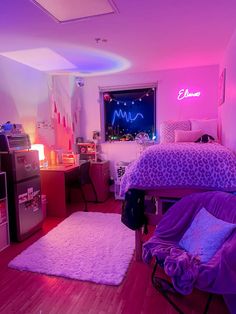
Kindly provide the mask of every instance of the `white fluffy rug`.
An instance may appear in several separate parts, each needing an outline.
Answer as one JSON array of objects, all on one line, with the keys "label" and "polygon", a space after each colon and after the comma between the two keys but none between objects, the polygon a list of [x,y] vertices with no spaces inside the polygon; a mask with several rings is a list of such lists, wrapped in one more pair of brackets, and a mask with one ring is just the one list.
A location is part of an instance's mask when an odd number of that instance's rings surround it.
[{"label": "white fluffy rug", "polygon": [[119,214],[109,214],[90,212],[75,212],[56,227],[29,247],[10,262],[8,266],[20,270],[24,270],[52,275],[67,277],[80,280],[96,282],[102,284],[119,285],[122,281],[133,255],[135,243],[135,232],[129,229],[121,223],[121,218]]}]

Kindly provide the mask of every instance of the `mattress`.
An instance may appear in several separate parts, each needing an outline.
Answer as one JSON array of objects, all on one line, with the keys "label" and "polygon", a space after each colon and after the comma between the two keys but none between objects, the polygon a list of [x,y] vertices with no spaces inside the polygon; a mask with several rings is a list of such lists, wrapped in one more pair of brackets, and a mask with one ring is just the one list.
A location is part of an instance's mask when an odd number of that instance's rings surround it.
[{"label": "mattress", "polygon": [[147,148],[138,159],[129,165],[127,170],[121,181],[120,194],[122,196],[130,189],[154,190],[164,188],[193,188],[209,190],[236,191],[236,154],[232,151],[218,143],[165,143],[153,145]]}]

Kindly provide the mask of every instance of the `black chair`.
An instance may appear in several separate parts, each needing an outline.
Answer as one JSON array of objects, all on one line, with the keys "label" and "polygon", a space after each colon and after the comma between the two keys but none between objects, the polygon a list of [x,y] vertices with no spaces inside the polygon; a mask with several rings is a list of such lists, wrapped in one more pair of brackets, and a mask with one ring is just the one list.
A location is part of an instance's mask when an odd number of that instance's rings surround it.
[{"label": "black chair", "polygon": [[93,193],[95,197],[95,202],[98,202],[97,194],[93,183],[90,176],[90,161],[86,161],[82,162],[79,168],[78,177],[77,179],[70,183],[69,190],[69,197],[71,200],[71,193],[72,189],[79,189],[81,193],[82,198],[85,205],[84,211],[88,211],[87,206],[88,201],[86,197],[86,194],[84,190],[84,187],[87,185],[91,186]]}]

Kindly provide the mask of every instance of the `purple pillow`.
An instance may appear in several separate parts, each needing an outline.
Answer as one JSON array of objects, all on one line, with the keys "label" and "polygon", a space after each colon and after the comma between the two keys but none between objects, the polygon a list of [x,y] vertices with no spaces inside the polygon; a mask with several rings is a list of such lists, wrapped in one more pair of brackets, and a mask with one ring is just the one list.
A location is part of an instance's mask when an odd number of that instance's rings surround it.
[{"label": "purple pillow", "polygon": [[219,219],[214,216],[208,212],[205,208],[202,208],[197,214],[189,227],[184,234],[179,243],[180,247],[181,247],[191,254],[195,256],[200,259],[200,261],[204,263],[209,261],[214,255],[222,245],[229,236],[234,229],[235,229],[236,225]]}]

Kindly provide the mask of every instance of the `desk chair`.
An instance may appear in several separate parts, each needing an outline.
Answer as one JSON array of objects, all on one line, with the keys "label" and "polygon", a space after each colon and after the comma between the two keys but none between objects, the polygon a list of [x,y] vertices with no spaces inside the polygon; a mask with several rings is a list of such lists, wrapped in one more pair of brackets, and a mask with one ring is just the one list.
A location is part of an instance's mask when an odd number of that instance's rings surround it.
[{"label": "desk chair", "polygon": [[92,189],[93,193],[95,197],[95,202],[99,201],[98,200],[96,191],[93,183],[90,176],[90,161],[86,161],[82,163],[81,164],[79,168],[78,178],[70,184],[69,194],[71,194],[72,189],[79,189],[81,193],[82,198],[85,205],[84,210],[84,211],[88,211],[87,206],[88,201],[86,197],[86,192],[85,194],[84,188],[86,185],[90,185]]}]

